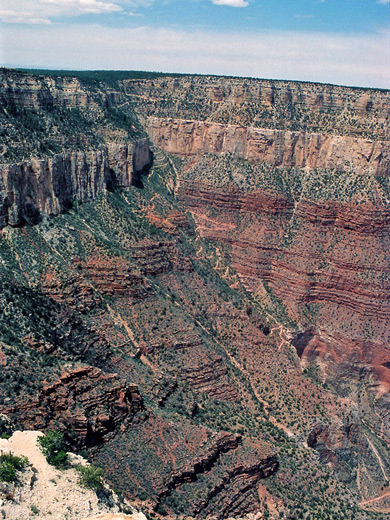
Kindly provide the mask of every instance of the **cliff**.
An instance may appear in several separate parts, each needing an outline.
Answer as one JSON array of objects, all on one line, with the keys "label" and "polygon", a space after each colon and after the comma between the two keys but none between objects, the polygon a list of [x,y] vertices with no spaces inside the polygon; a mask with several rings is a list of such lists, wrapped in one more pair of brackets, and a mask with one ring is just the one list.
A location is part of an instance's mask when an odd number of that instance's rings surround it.
[{"label": "cliff", "polygon": [[276,81],[260,79],[201,76],[185,76],[178,78],[129,79],[122,82],[125,94],[132,101],[142,121],[149,116],[163,118],[204,121],[250,127],[322,133],[349,136],[360,136],[374,140],[387,139],[389,135],[389,115],[388,92],[374,89],[364,89],[312,83],[302,83],[290,81]]},{"label": "cliff", "polygon": [[265,163],[270,165],[287,168],[321,168],[342,170],[347,166],[355,170],[382,175],[390,175],[390,143],[386,141],[373,141],[347,136],[339,136],[316,133],[299,132],[218,124],[210,122],[163,119],[150,117],[146,123],[146,128],[153,143],[167,152],[184,156],[194,156],[209,153],[233,153],[255,164]]},{"label": "cliff", "polygon": [[59,380],[43,387],[36,399],[27,399],[23,402],[19,402],[17,410],[12,408],[5,410],[6,415],[12,415],[14,422],[24,429],[59,429],[65,432],[68,441],[78,447],[93,446],[102,442],[114,434],[123,422],[131,420],[137,412],[143,409],[143,402],[137,387],[122,380],[115,374],[106,374],[98,369],[90,367],[78,367],[62,374]]},{"label": "cliff", "polygon": [[84,107],[93,104],[94,98],[80,83],[76,78],[52,78],[45,76],[38,77],[33,75],[29,75],[14,71],[8,71],[4,68],[1,72],[0,93],[0,99],[3,103],[8,105],[13,104],[19,107],[40,109],[46,107],[52,107],[55,105],[61,105],[68,108]]},{"label": "cliff", "polygon": [[83,202],[90,201],[102,194],[117,187],[127,187],[139,183],[139,175],[151,165],[151,156],[148,139],[143,139],[125,145],[109,144],[100,150],[65,152],[52,158],[40,160],[36,159],[18,164],[0,164],[0,229],[7,225],[17,226],[26,223],[35,223],[43,212],[48,215],[58,215],[68,208],[75,202]]}]

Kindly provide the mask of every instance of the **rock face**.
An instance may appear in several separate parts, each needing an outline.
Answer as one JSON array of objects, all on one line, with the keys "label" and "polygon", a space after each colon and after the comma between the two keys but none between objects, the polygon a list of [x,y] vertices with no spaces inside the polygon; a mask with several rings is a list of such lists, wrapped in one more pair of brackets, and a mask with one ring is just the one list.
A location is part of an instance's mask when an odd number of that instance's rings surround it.
[{"label": "rock face", "polygon": [[[390,378],[389,322],[390,302],[389,298],[390,276],[388,259],[390,214],[388,208],[370,203],[355,204],[332,201],[315,201],[304,198],[295,201],[279,194],[257,190],[248,194],[233,187],[222,188],[181,179],[178,195],[194,217],[201,235],[214,242],[228,247],[232,266],[248,290],[261,301],[270,289],[292,319],[304,331],[313,326],[316,330],[301,347],[303,351],[302,363],[305,367],[311,362],[320,363],[324,381],[328,378],[335,381],[341,378],[376,380],[379,386],[376,393],[383,418]],[[390,439],[386,421],[379,428]]]},{"label": "rock face", "polygon": [[350,464],[356,464],[356,455],[353,451],[367,452],[368,444],[363,437],[360,426],[357,422],[350,422],[346,424],[336,426],[319,423],[315,425],[309,435],[307,442],[308,446],[318,451],[324,463],[330,463],[334,465],[349,461]]},{"label": "rock face", "polygon": [[[390,360],[387,344],[389,327],[389,271],[387,253],[389,245],[390,215],[387,186],[390,171],[390,141],[373,141],[349,136],[329,135],[219,124],[214,122],[179,120],[148,117],[146,126],[152,141],[165,151],[185,158],[186,165],[177,176],[177,195],[194,217],[201,235],[214,242],[228,246],[232,266],[248,289],[255,294],[264,294],[264,282],[286,308],[290,318],[304,328],[315,324],[325,339],[323,344],[338,343],[340,348],[327,348],[328,358],[341,359],[347,363],[360,362],[371,366],[384,386],[388,386],[387,364]],[[315,306],[316,311],[307,318],[305,306]]]},{"label": "rock face", "polygon": [[94,100],[81,85],[79,81],[75,78],[60,78],[54,79],[43,76],[39,77],[15,73],[7,73],[7,71],[2,71],[0,89],[0,99],[2,102],[13,103],[19,107],[39,109],[56,105],[61,105],[67,108],[77,108],[90,105]]},{"label": "rock face", "polygon": [[[279,466],[277,457],[270,447],[263,443],[250,443],[242,439],[240,435],[224,432],[212,433],[200,427],[191,427],[169,423],[151,414],[147,419],[134,425],[132,430],[92,451],[95,463],[107,468],[112,467],[112,483],[131,497],[129,490],[135,485],[150,493],[150,484],[157,494],[155,511],[159,512],[162,506],[167,507],[173,503],[180,504],[186,514],[196,518],[206,518],[215,513],[219,519],[237,516],[260,507],[257,491],[259,481],[275,474]],[[123,447],[126,456],[119,457],[115,456],[115,451]],[[162,438],[167,442],[164,452],[159,449]],[[188,488],[193,489],[189,496],[185,493]]]},{"label": "rock face", "polygon": [[353,169],[381,175],[390,175],[390,145],[388,141],[376,142],[345,136],[335,136],[316,133],[307,133],[219,124],[211,122],[151,118],[146,121],[146,128],[153,143],[167,152],[183,156],[191,156],[209,153],[233,153],[255,164],[263,163],[288,168],[321,168],[341,170],[345,168],[347,163]]},{"label": "rock face", "polygon": [[384,91],[362,89],[310,83],[300,83],[288,81],[276,81],[241,78],[229,78],[193,76],[177,78],[155,78],[151,80],[125,80],[123,84],[125,92],[135,105],[141,117],[153,116],[202,121],[209,121],[225,124],[239,125],[243,127],[273,128],[289,130],[301,130],[340,135],[362,136],[377,140],[389,137],[388,119],[389,115],[388,93]]},{"label": "rock face", "polygon": [[[309,434],[307,441],[308,446],[318,452],[321,462],[327,465],[337,471],[342,481],[346,482],[355,480],[357,474],[361,496],[366,499],[371,496],[376,486],[375,479],[368,479],[364,477],[373,471],[371,470],[378,465],[384,469],[384,464],[377,449],[364,430],[358,418],[350,416],[346,418],[344,422],[335,422],[328,424],[319,422],[315,424]],[[382,492],[378,498],[381,499]]]},{"label": "rock face", "polygon": [[43,388],[36,400],[21,403],[17,410],[13,409],[6,410],[23,429],[35,428],[52,429],[60,428],[72,442],[80,447],[93,446],[102,442],[115,432],[122,423],[133,418],[136,412],[143,409],[143,401],[136,386],[127,384],[124,380],[120,380],[116,374],[104,374],[98,369],[90,367],[82,367],[63,374],[58,381]]},{"label": "rock face", "polygon": [[151,165],[151,155],[147,138],[126,145],[110,145],[99,151],[65,153],[46,160],[36,160],[20,164],[0,165],[0,229],[7,225],[17,226],[26,222],[31,223],[36,222],[42,212],[50,215],[57,215],[67,209],[76,201],[82,202],[91,201],[101,194],[118,187],[128,187],[139,182],[139,175]]},{"label": "rock face", "polygon": [[[274,299],[274,312],[286,313],[297,328],[291,335],[305,373],[315,370],[318,382],[327,382],[343,396],[353,394],[352,402],[367,413],[367,399],[375,399],[375,410],[369,420],[379,438],[389,447],[388,411],[390,382],[389,315],[390,272],[388,259],[390,222],[388,181],[390,141],[367,140],[350,136],[257,128],[202,121],[148,117],[146,124],[152,142],[167,152],[182,157],[183,165],[177,174],[176,195],[194,217],[199,235],[224,248],[233,268],[248,291],[261,302],[271,294]],[[349,424],[315,427],[309,437],[308,445],[318,450],[323,461],[332,465],[345,482],[359,474],[360,493],[365,498],[375,495],[388,479],[386,471],[375,480],[369,477],[377,463],[384,464],[374,445],[363,433],[359,419]],[[367,385],[369,398],[360,394],[362,385]]]}]

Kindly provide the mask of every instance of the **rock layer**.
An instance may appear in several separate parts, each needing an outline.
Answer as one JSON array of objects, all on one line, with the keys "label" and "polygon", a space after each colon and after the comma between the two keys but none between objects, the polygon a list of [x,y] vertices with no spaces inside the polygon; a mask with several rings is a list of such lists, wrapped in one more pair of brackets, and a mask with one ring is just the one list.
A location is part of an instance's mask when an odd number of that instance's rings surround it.
[{"label": "rock layer", "polygon": [[68,152],[43,160],[33,160],[19,164],[0,165],[0,229],[7,225],[16,226],[37,221],[41,213],[45,213],[49,215],[57,215],[67,209],[76,201],[82,202],[91,201],[99,195],[117,187],[128,187],[139,182],[139,174],[151,165],[151,156],[148,139],[142,139],[126,145],[110,144],[100,150]]},{"label": "rock layer", "polygon": [[39,109],[47,107],[51,107],[55,104],[68,108],[76,108],[88,106],[93,102],[93,97],[80,83],[76,78],[51,78],[43,76],[36,76],[19,73],[13,71],[9,73],[4,70],[1,76],[0,89],[0,102],[11,103],[19,107]]},{"label": "rock layer", "polygon": [[347,165],[356,170],[362,170],[380,175],[390,175],[390,143],[385,141],[372,141],[346,136],[339,136],[300,132],[238,126],[199,121],[164,119],[152,117],[147,119],[146,128],[153,143],[167,152],[183,156],[192,156],[207,153],[234,153],[254,164],[265,163],[274,166],[308,168],[344,169]]},{"label": "rock layer", "polygon": [[160,78],[123,81],[124,90],[136,107],[141,118],[148,116],[168,117],[178,119],[213,121],[217,123],[291,130],[304,129],[309,132],[317,132],[356,136],[360,135],[374,139],[382,139],[389,136],[388,120],[389,114],[388,92],[381,90],[353,88],[322,84],[267,80],[202,76],[185,76],[178,78]]},{"label": "rock layer", "polygon": [[79,446],[93,446],[100,443],[119,427],[125,420],[133,417],[136,412],[143,409],[143,401],[136,386],[118,378],[117,374],[106,374],[96,368],[88,367],[80,367],[63,374],[58,381],[43,387],[37,399],[20,403],[17,409],[10,409],[6,411],[19,424],[25,429],[34,428],[52,429],[61,428],[71,440]]}]

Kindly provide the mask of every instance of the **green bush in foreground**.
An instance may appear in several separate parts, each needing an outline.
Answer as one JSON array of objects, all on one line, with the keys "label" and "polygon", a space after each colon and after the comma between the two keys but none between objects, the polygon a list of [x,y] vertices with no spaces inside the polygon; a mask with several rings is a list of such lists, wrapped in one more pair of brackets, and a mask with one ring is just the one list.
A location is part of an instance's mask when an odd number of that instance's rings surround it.
[{"label": "green bush in foreground", "polygon": [[2,454],[0,457],[0,482],[15,482],[17,478],[16,473],[17,470],[22,470],[28,463],[28,458],[23,456],[19,457],[11,454]]},{"label": "green bush in foreground", "polygon": [[96,491],[101,491],[103,488],[103,471],[101,468],[91,465],[86,466],[78,466],[77,470],[79,473],[79,479],[78,481],[81,486]]},{"label": "green bush in foreground", "polygon": [[64,437],[63,433],[57,432],[58,431],[49,430],[45,435],[38,438],[38,442],[41,450],[45,456],[48,463],[58,468],[65,468],[68,462],[68,458],[65,447]]}]

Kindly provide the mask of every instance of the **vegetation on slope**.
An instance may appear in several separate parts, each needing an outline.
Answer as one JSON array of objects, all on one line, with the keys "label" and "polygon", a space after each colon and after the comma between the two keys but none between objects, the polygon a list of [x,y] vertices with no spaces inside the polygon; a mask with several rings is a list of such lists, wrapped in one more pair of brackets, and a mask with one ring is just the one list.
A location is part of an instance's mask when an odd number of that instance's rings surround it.
[{"label": "vegetation on slope", "polygon": [[[0,365],[0,412],[12,414],[19,428],[26,423],[22,412],[36,406],[46,387],[55,388],[64,372],[92,365],[109,374],[115,373],[140,389],[145,409],[115,425],[102,413],[98,419],[107,426],[106,438],[98,435],[101,424],[87,424],[96,434],[88,447],[89,455],[121,493],[148,503],[158,516],[191,514],[198,519],[226,508],[226,517],[260,507],[274,518],[337,519],[385,519],[384,513],[364,512],[359,507],[361,481],[371,493],[386,483],[376,458],[383,456],[384,473],[389,471],[386,445],[368,427],[361,430],[358,444],[349,444],[333,467],[305,442],[315,423],[331,424],[335,419],[345,425],[354,419],[349,402],[336,394],[348,395],[348,381],[323,382],[314,365],[302,370],[297,353],[282,332],[297,328],[265,282],[263,299],[247,291],[232,267],[229,245],[202,238],[195,222],[174,196],[180,180],[214,183],[218,188],[233,187],[245,194],[264,189],[285,196],[291,204],[304,196],[314,201],[352,201],[357,195],[366,201],[383,201],[389,196],[387,180],[359,177],[350,172],[286,170],[262,166],[257,169],[233,156],[206,156],[193,166],[155,150],[154,166],[142,189],[117,190],[56,218],[45,218],[38,226],[3,230],[0,240]],[[49,100],[31,108],[3,98],[2,117],[5,126],[3,160],[17,160],[32,154],[42,156],[59,152],[64,146],[85,149],[116,140],[126,140],[142,133],[136,114],[170,115],[282,128],[324,129],[353,134],[368,122],[362,135],[373,136],[383,133],[383,121],[370,111],[360,120],[352,106],[361,92],[347,90],[352,100],[344,112],[321,109],[313,116],[308,107],[282,102],[282,83],[267,108],[255,98],[233,106],[235,85],[249,90],[262,84],[249,80],[228,83],[224,103],[211,99],[206,87],[219,88],[222,80],[198,77],[173,78],[122,73],[79,73],[74,88],[81,95],[71,108]],[[277,452],[279,471],[259,483],[267,506],[261,504],[257,482],[239,487],[242,467],[250,471],[262,458]],[[59,410],[54,417],[43,418],[62,431],[68,447],[78,445],[79,423],[65,424]],[[237,448],[216,450],[216,439],[227,433],[234,436]],[[363,381],[358,390],[368,418],[374,409]],[[71,80],[67,72],[52,74],[58,91]],[[216,451],[204,468],[198,459],[210,445]],[[293,218],[286,242],[297,232]],[[88,477],[98,486],[99,470]],[[321,86],[311,85],[309,91],[320,94]],[[316,309],[307,305],[308,322]],[[44,91],[46,75],[37,77]],[[144,96],[145,85],[149,85],[151,95]],[[57,99],[66,99],[66,87]],[[243,219],[239,225],[246,227],[251,223]],[[368,438],[376,450],[367,449]],[[207,217],[213,218],[213,207]]]},{"label": "vegetation on slope", "polygon": [[[157,417],[175,424],[178,430],[205,427],[211,432],[226,431],[240,435],[254,443],[268,442],[277,449],[281,468],[276,475],[263,483],[277,502],[277,511],[301,518],[363,518],[357,507],[357,490],[354,481],[340,483],[336,472],[324,465],[313,451],[306,449],[302,441],[313,421],[330,419],[325,403],[337,399],[297,374],[294,352],[287,350],[278,351],[278,344],[260,307],[240,285],[232,289],[233,279],[225,279],[228,257],[221,256],[217,266],[215,246],[197,236],[191,218],[180,218],[180,224],[169,224],[173,215],[185,215],[184,209],[167,191],[165,184],[174,173],[168,165],[156,165],[143,190],[131,189],[113,193],[94,202],[72,209],[68,214],[44,221],[34,228],[5,229],[2,239],[2,276],[8,278],[12,267],[13,281],[3,285],[3,308],[0,330],[4,342],[1,351],[11,372],[13,354],[23,363],[27,356],[34,355],[34,380],[55,379],[62,364],[78,361],[97,362],[108,371],[119,371],[121,376],[140,386],[147,408]],[[141,443],[139,426],[129,426],[125,439],[120,437],[107,450],[103,446],[92,449],[91,455],[120,490],[129,495],[157,500],[150,476],[164,473],[153,446],[149,448]],[[100,286],[90,261],[98,268],[102,260],[114,266],[121,259],[149,284],[148,296],[132,296],[127,304],[120,296]],[[158,501],[159,509],[178,514],[203,502],[214,479],[222,478],[227,457],[209,473],[198,477],[196,483],[186,483]],[[196,361],[200,368],[217,357],[222,359],[229,377],[222,374],[203,389],[189,371]],[[250,334],[254,334],[253,326],[263,328],[261,366],[267,367],[261,387],[252,383],[252,360]],[[71,292],[63,292],[62,302],[54,302],[52,295],[56,284],[82,287],[85,281],[97,295],[78,310],[72,302]],[[92,327],[100,334],[108,328],[113,357],[102,361],[86,343]],[[110,468],[116,450],[125,450],[136,477],[126,481]],[[4,391],[9,405],[27,393],[37,392],[28,379],[19,381],[17,392]],[[153,264],[153,253],[140,254],[147,244],[156,244],[160,256]],[[217,506],[216,500],[208,499],[207,507],[199,514],[199,518]],[[291,439],[279,425],[278,421],[297,432]],[[167,375],[163,380],[154,367],[161,367]],[[212,387],[220,388],[220,397],[209,392]],[[121,321],[132,329],[131,341]],[[43,341],[50,345],[46,353],[39,347]],[[240,397],[230,400],[234,388],[238,389]],[[300,388],[301,398],[298,402],[293,386]],[[133,356],[138,347],[143,351],[141,358]],[[62,317],[70,315],[69,330]],[[174,345],[188,342],[187,350]],[[27,366],[22,372],[29,378],[29,370]],[[185,258],[191,263],[183,270]],[[46,284],[48,274],[52,282]]]}]

